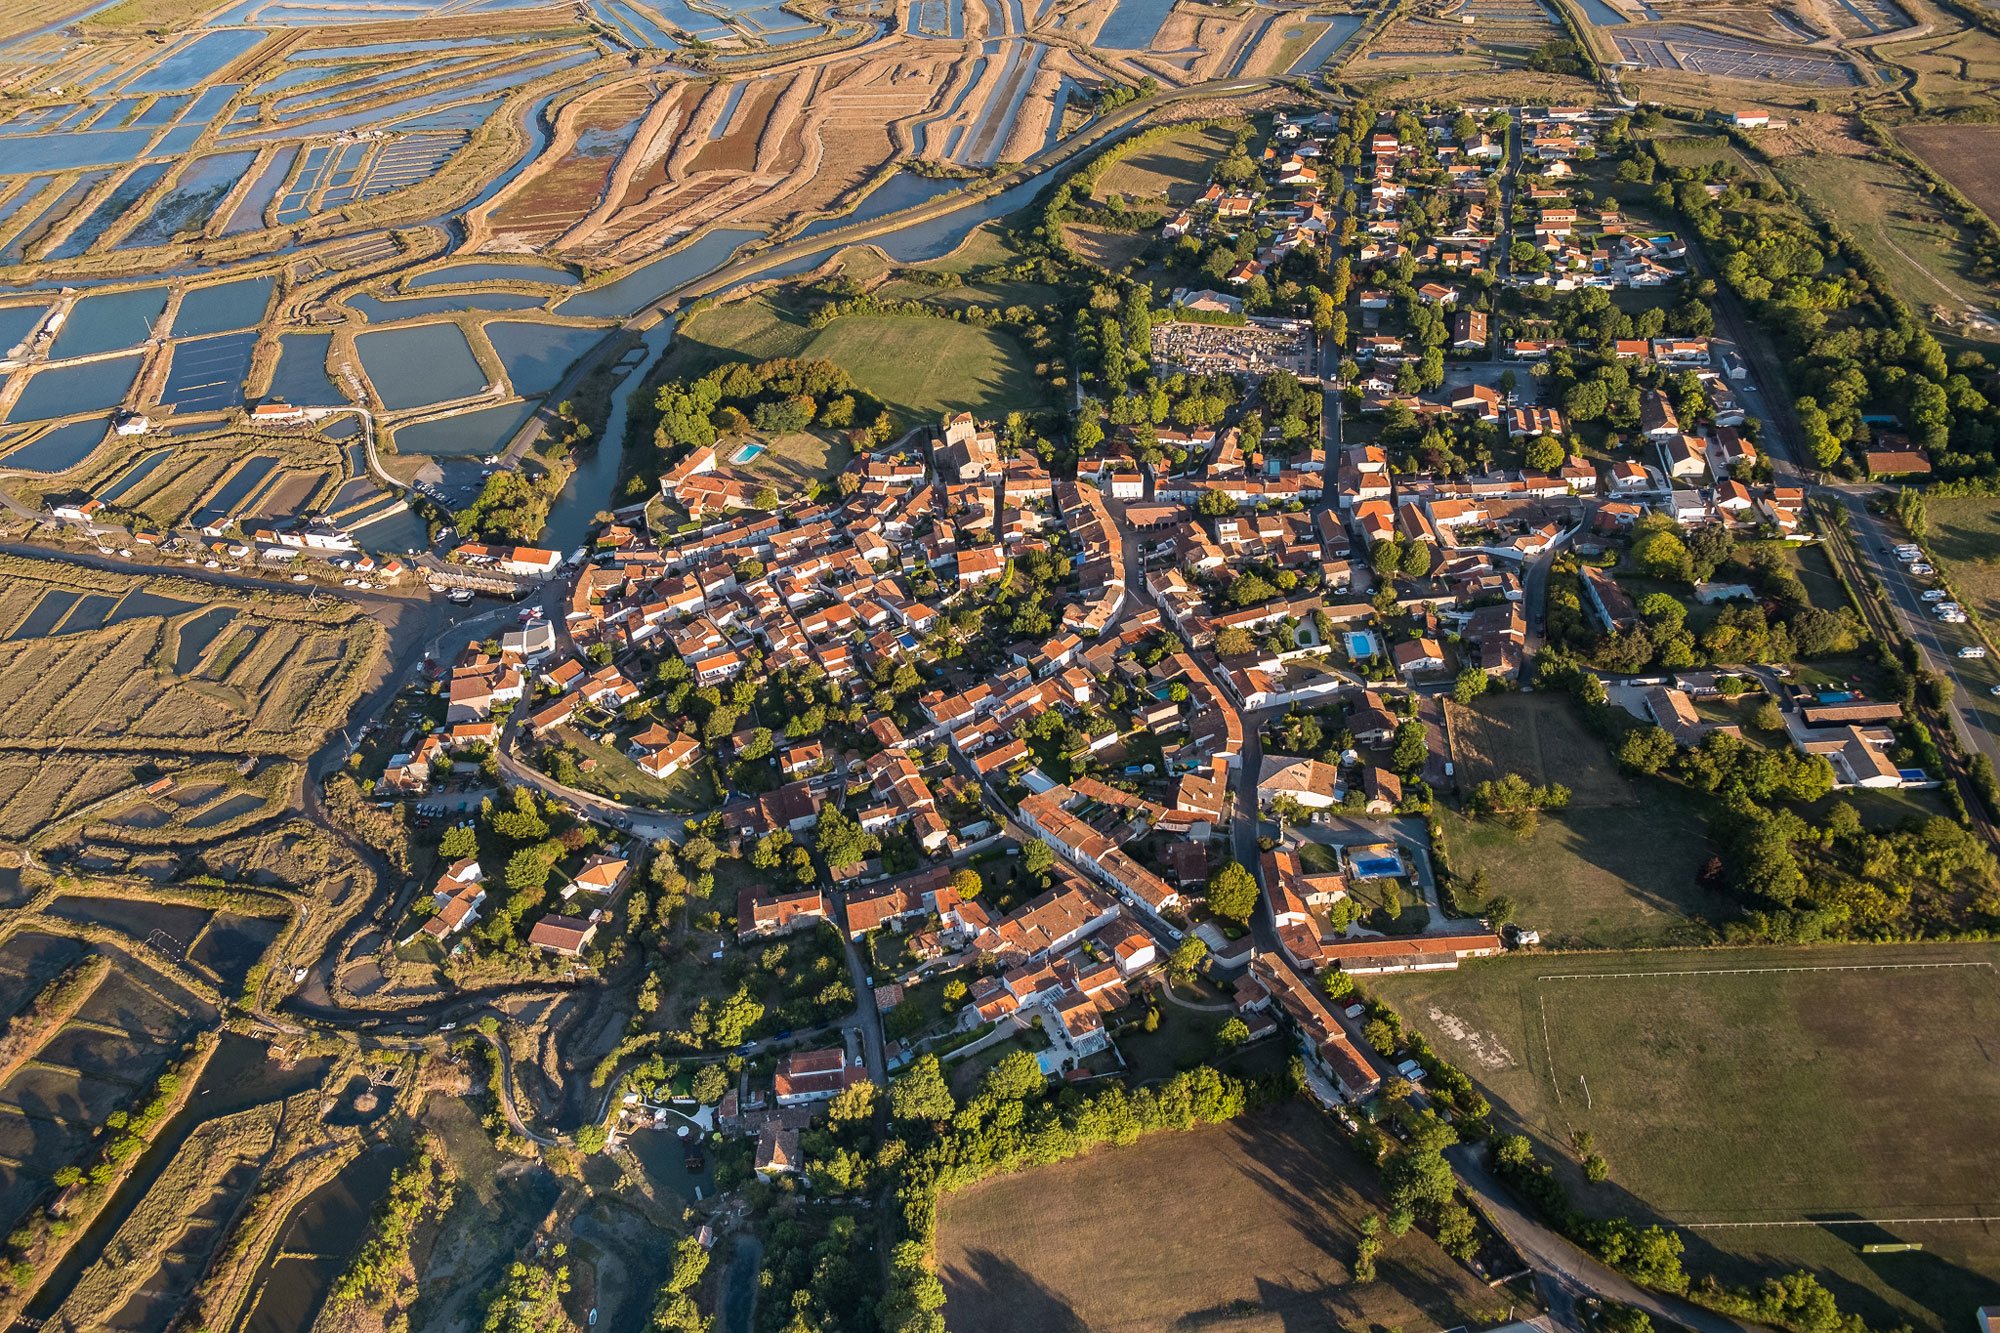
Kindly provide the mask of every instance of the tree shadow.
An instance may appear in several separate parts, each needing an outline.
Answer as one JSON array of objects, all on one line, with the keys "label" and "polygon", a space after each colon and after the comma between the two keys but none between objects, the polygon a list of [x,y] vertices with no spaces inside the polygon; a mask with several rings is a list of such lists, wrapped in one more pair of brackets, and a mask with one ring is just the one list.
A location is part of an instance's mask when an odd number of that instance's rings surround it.
[{"label": "tree shadow", "polygon": [[969,1333],[1088,1333],[1088,1324],[1078,1315],[1070,1302],[1017,1264],[987,1249],[968,1251],[963,1264],[943,1268],[939,1274],[946,1292],[946,1316],[949,1327]]}]

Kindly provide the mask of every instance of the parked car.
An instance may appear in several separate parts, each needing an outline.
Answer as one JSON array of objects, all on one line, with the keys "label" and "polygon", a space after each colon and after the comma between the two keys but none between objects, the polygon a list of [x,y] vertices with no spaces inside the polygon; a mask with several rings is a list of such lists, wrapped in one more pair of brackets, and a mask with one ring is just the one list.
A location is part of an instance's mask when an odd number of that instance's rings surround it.
[{"label": "parked car", "polygon": [[1934,566],[1920,561],[1910,566],[1910,572],[1919,575],[1930,575],[1936,572]]},{"label": "parked car", "polygon": [[1967,645],[1958,650],[1957,657],[1969,659],[1983,658],[1987,657],[1987,649],[1980,645]]},{"label": "parked car", "polygon": [[1930,602],[1941,602],[1949,595],[1941,589],[1929,589],[1920,594],[1923,601]]}]

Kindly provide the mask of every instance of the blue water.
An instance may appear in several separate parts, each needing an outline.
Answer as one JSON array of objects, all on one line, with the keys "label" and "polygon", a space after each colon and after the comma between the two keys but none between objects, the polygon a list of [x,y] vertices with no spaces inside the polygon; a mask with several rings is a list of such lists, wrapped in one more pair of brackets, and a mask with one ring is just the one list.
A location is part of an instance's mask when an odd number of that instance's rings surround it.
[{"label": "blue water", "polygon": [[930,200],[951,191],[963,188],[965,182],[953,180],[933,180],[908,172],[899,172],[870,194],[848,215],[819,219],[798,233],[801,240],[841,227],[871,221]]},{"label": "blue water", "polygon": [[505,404],[433,419],[394,429],[395,451],[404,455],[451,456],[481,456],[499,452],[539,405],[530,402]]},{"label": "blue water", "polygon": [[36,329],[47,312],[48,306],[37,305],[0,307],[0,354],[28,338]]},{"label": "blue water", "polygon": [[67,320],[56,337],[53,355],[59,359],[94,355],[141,344],[150,337],[153,324],[164,310],[168,296],[166,287],[149,287],[136,290],[83,297],[72,306]]},{"label": "blue water", "polygon": [[110,422],[110,417],[100,417],[57,427],[33,442],[0,459],[0,467],[51,474],[66,471],[81,464],[104,441]]},{"label": "blue water", "polygon": [[1319,69],[1358,32],[1363,21],[1359,15],[1332,15],[1316,21],[1324,21],[1329,25],[1327,30],[1287,72],[1297,74],[1309,74]]},{"label": "blue water", "polygon": [[165,175],[172,163],[160,162],[143,164],[133,169],[118,185],[64,241],[49,253],[51,259],[67,259],[82,254],[109,226],[129,209]]},{"label": "blue water", "polygon": [[281,336],[279,361],[267,393],[269,398],[295,404],[311,406],[343,405],[347,399],[328,376],[325,368],[332,335],[325,333],[289,333]]},{"label": "blue water", "polygon": [[612,284],[568,297],[555,307],[556,313],[591,318],[628,316],[655,299],[720,267],[745,243],[762,235],[761,231],[744,229],[720,229],[708,232],[693,243],[641,266]]},{"label": "blue water", "polygon": [[122,91],[128,94],[171,92],[194,88],[264,41],[266,34],[255,30],[224,30],[206,33],[174,50],[156,64],[126,84]]},{"label": "blue water", "polygon": [[1117,6],[1101,27],[1094,45],[1113,50],[1144,50],[1150,47],[1171,10],[1173,0],[1118,0]]},{"label": "blue water", "polygon": [[601,328],[584,328],[528,322],[494,321],[483,328],[503,364],[516,394],[534,397],[554,389],[570,366],[605,337]]},{"label": "blue water", "polygon": [[178,309],[171,330],[173,337],[199,336],[255,327],[261,322],[274,284],[274,277],[264,276],[194,288],[186,292]]},{"label": "blue water", "polygon": [[118,166],[127,164],[139,157],[156,132],[150,129],[130,129],[60,133],[13,137],[0,140],[0,174],[13,175],[59,171],[73,168]]},{"label": "blue water", "polygon": [[1595,26],[1607,26],[1620,25],[1627,22],[1625,17],[1602,0],[1577,0],[1588,20]]},{"label": "blue water", "polygon": [[191,413],[223,410],[243,403],[243,382],[248,373],[257,338],[253,332],[219,334],[190,340],[174,346],[168,377],[160,395],[162,404],[177,411]]},{"label": "blue water", "polygon": [[458,327],[452,324],[442,323],[361,333],[355,338],[358,354],[378,394],[389,411],[403,410],[478,394],[487,382]]},{"label": "blue water", "polygon": [[142,358],[137,354],[72,366],[49,368],[36,372],[7,415],[8,423],[53,419],[85,412],[105,412],[121,404],[137,376]]}]

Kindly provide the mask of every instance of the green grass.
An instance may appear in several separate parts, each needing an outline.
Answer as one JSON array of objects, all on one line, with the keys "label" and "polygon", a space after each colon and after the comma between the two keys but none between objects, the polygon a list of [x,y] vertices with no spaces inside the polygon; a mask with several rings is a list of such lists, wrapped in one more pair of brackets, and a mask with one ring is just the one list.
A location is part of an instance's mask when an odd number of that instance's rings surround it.
[{"label": "green grass", "polygon": [[[1215,167],[1232,149],[1236,135],[1222,126],[1208,126],[1165,137],[1124,154],[1100,174],[1091,197],[1101,202],[1121,194],[1144,206],[1184,206],[1200,195],[1211,179]],[[1314,39],[1308,36],[1301,43],[1300,52]]]},{"label": "green grass", "polygon": [[597,761],[589,771],[579,774],[578,788],[628,804],[685,811],[711,808],[718,797],[705,754],[694,763],[661,780],[646,773],[618,747],[600,745],[566,726],[557,731],[558,737],[575,748],[582,757]]},{"label": "green grass", "polygon": [[702,312],[682,325],[663,373],[669,378],[694,377],[730,361],[782,358],[826,359],[846,369],[860,387],[889,406],[908,425],[932,422],[949,413],[968,409],[983,418],[1002,417],[1009,409],[1042,407],[1048,398],[1017,343],[1006,334],[939,319],[890,316],[849,316],[816,331],[777,293],[767,293]]},{"label": "green grass", "polygon": [[1967,498],[1931,498],[1926,505],[1929,526],[1925,540],[1928,548],[1944,565],[1954,587],[1973,611],[1990,622],[2000,616],[2000,503],[1990,498],[1971,497]]},{"label": "green grass", "polygon": [[[853,450],[845,441],[826,433],[810,431],[761,439],[765,450],[747,463],[731,465],[732,470],[749,479],[767,480],[784,495],[812,481],[823,481],[842,471],[853,457]],[[732,457],[736,444],[722,450],[724,459]]]},{"label": "green grass", "polygon": [[1729,163],[1749,178],[1766,179],[1769,173],[1761,166],[1745,156],[1737,147],[1721,134],[1693,133],[1655,139],[1655,143],[1670,166],[1695,168],[1704,172],[1719,160]]},{"label": "green grass", "polygon": [[[2000,1017],[1999,949],[1982,945],[1665,953],[1597,958],[1525,956],[1452,972],[1376,979],[1369,984],[1487,1091],[1504,1121],[1559,1156],[1576,1199],[1587,1211],[1655,1216],[1681,1224],[1990,1215],[2000,1172],[2000,1142],[1990,1133],[1990,1108],[2000,1092],[2000,1065],[1991,1058],[1989,1036]],[[1979,1226],[1929,1225],[1906,1228],[1688,1229],[1690,1267],[1740,1280],[1806,1263],[1830,1267],[1842,1303],[1875,1323],[1959,1328],[1982,1288],[1963,1267],[1994,1271],[2000,1240]],[[1862,1261],[1859,1244],[1884,1239],[1920,1241],[1932,1256],[1904,1264]],[[1611,1165],[1607,1185],[1584,1184],[1570,1145],[1584,1131]]]},{"label": "green grass", "polygon": [[[1971,256],[1956,225],[1896,162],[1876,156],[1812,155],[1781,158],[1777,166],[1779,177],[1813,201],[1857,239],[1888,275],[1891,290],[1921,312],[1944,306],[1955,319],[1969,309],[1991,311],[1994,289],[1970,274]],[[1991,340],[1968,327],[1967,336]]]},{"label": "green grass", "polygon": [[1041,407],[1047,400],[1046,387],[1036,381],[1019,345],[1005,334],[942,320],[910,317],[854,316],[834,321],[812,338],[802,355],[829,360],[847,370],[861,388],[887,404],[909,425],[932,422],[957,411],[971,411],[982,418],[996,418],[1013,409]]},{"label": "green grass", "polygon": [[1456,876],[1483,875],[1488,894],[1513,898],[1520,924],[1539,930],[1548,945],[1567,948],[1615,949],[1704,942],[1713,937],[1707,924],[1735,916],[1736,904],[1702,885],[1697,877],[1710,852],[1705,823],[1694,800],[1666,783],[1647,783],[1637,805],[1578,808],[1543,817],[1535,831],[1524,839],[1494,820],[1476,820],[1446,809],[1436,815]]}]

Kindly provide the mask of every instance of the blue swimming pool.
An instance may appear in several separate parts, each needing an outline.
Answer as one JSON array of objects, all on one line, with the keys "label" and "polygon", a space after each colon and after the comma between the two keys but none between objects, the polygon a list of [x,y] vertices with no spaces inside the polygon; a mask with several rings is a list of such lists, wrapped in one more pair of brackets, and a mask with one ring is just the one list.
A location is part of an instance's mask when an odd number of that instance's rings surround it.
[{"label": "blue swimming pool", "polygon": [[1355,878],[1366,879],[1400,877],[1403,872],[1399,858],[1384,856],[1365,856],[1357,858],[1352,862]]}]

